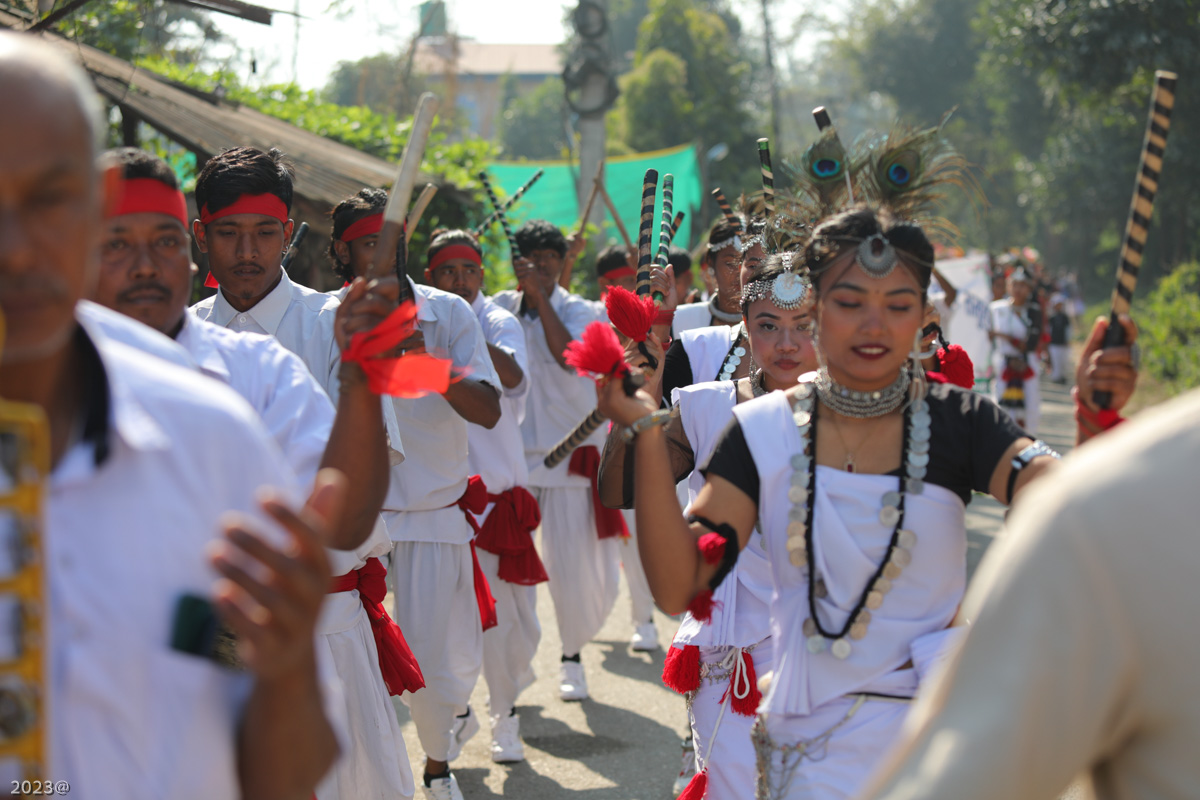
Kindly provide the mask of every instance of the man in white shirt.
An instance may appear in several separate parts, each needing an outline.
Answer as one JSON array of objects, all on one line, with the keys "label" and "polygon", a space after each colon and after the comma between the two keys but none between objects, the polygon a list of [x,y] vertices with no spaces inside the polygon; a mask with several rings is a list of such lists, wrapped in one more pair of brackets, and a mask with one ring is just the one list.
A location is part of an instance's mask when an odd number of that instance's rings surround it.
[{"label": "man in white shirt", "polygon": [[[372,469],[384,469],[368,455],[384,458],[378,399],[360,382],[344,382],[336,418],[333,405],[304,362],[272,337],[220,328],[185,312],[196,268],[190,262],[184,200],[170,167],[157,157],[130,147],[106,153],[106,161],[121,170],[122,183],[105,221],[100,250],[101,267],[95,297],[103,305],[128,314],[181,344],[203,373],[230,386],[252,405],[303,483],[311,483],[321,466],[340,469],[351,482],[372,486]],[[412,797],[414,789],[406,751],[381,672],[373,627],[387,623],[370,619],[359,590],[330,593],[319,624],[320,638],[346,688],[351,747],[317,791],[318,800],[380,795]],[[368,562],[390,551],[390,543],[377,515],[383,496],[373,497],[359,489],[344,506],[336,549],[328,553],[337,577],[361,572]],[[358,316],[365,325],[379,322],[359,303],[338,306],[338,317]],[[360,372],[358,365],[343,364],[342,372]],[[364,526],[373,517],[376,526]]]},{"label": "man in white shirt", "polygon": [[[0,392],[7,400],[39,406],[48,420],[50,469],[43,538],[48,630],[49,762],[42,766],[83,798],[293,798],[307,795],[336,757],[338,744],[324,704],[313,631],[330,572],[321,547],[330,517],[343,495],[339,477],[321,479],[302,513],[288,507],[299,486],[249,406],[224,386],[86,332],[75,319],[75,306],[96,280],[95,244],[100,233],[102,183],[93,163],[101,121],[92,85],[79,69],[30,36],[0,35],[0,275],[0,305],[7,322],[0,368]],[[219,654],[197,637],[215,612],[236,638],[242,671],[218,665]],[[279,487],[268,500],[254,498],[263,486]],[[220,521],[229,509],[242,515]]]},{"label": "man in white shirt", "polygon": [[1041,310],[1034,299],[1032,281],[1023,268],[1018,268],[1008,277],[1008,297],[989,303],[989,337],[993,345],[992,365],[994,377],[992,383],[993,397],[1031,437],[1036,434],[1040,419],[1040,390],[1038,382],[1040,371],[1035,350],[1039,344],[1042,328]]},{"label": "man in white shirt", "polygon": [[[388,398],[405,447],[405,462],[394,466],[382,513],[394,546],[391,569],[395,593],[395,614],[425,674],[426,688],[405,697],[426,756],[423,791],[427,798],[460,800],[461,794],[449,766],[480,725],[468,703],[482,666],[483,610],[490,602],[483,573],[477,571],[472,544],[476,525],[471,509],[480,514],[486,507],[486,490],[472,482],[468,457],[468,422],[492,429],[501,417],[499,382],[477,317],[463,298],[405,279],[402,292],[417,302],[417,331],[399,347],[406,352],[421,348],[433,356],[451,360],[457,376],[445,393],[412,399]],[[374,229],[333,250],[336,259],[362,277],[371,265],[387,195],[381,190],[363,190],[334,209],[334,236],[355,224]]]},{"label": "man in white shirt", "polygon": [[489,503],[477,544],[480,562],[496,600],[498,625],[484,633],[483,674],[488,686],[492,731],[491,759],[500,763],[525,760],[514,703],[520,693],[535,680],[532,665],[541,634],[536,608],[536,584],[548,579],[533,542],[532,533],[541,521],[536,499],[527,491],[528,472],[524,457],[520,425],[525,415],[525,402],[529,389],[527,351],[524,332],[518,320],[483,293],[482,249],[474,236],[466,231],[444,231],[435,235],[427,252],[426,280],[437,288],[457,294],[471,305],[482,327],[489,352],[503,388],[501,420],[491,430],[473,424],[468,427],[470,469],[481,476],[489,491]]},{"label": "man in white shirt", "polygon": [[[615,511],[617,525],[598,532],[593,488],[599,451],[591,464],[582,459],[589,452],[584,448],[552,470],[542,464],[545,455],[596,407],[594,383],[566,366],[563,354],[568,343],[580,336],[589,323],[604,318],[602,307],[566,291],[557,284],[567,246],[562,233],[547,221],[529,221],[516,232],[518,246],[529,263],[514,263],[520,289],[497,293],[494,302],[515,315],[524,329],[529,358],[530,391],[522,432],[530,486],[538,500],[542,516],[541,548],[563,648],[559,695],[565,700],[581,700],[589,696],[580,657],[581,648],[597,634],[615,603],[619,579],[618,534],[626,530],[619,512]],[[603,442],[603,429],[584,444],[596,448]]]}]

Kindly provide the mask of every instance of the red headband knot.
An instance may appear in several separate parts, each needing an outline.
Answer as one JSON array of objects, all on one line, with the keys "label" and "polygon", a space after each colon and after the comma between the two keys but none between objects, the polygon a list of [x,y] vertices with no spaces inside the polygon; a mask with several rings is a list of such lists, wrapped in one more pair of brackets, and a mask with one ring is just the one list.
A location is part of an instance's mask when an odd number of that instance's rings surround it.
[{"label": "red headband knot", "polygon": [[379,233],[383,226],[384,215],[382,211],[365,217],[348,226],[339,239],[347,243],[364,236]]},{"label": "red headband knot", "polygon": [[181,192],[154,178],[135,178],[122,180],[119,198],[108,219],[135,213],[155,213],[164,214],[178,220],[185,229],[188,227],[186,200]]},{"label": "red headband knot", "polygon": [[200,222],[205,225],[224,217],[241,214],[258,214],[272,217],[279,220],[282,224],[286,225],[289,214],[286,204],[278,197],[270,193],[265,193],[256,195],[243,194],[233,203],[214,212],[210,212],[206,204],[200,211]]},{"label": "red headband knot", "polygon": [[431,259],[427,270],[431,272],[448,261],[456,259],[468,260],[477,265],[482,266],[481,254],[468,244],[453,244],[440,249]]}]

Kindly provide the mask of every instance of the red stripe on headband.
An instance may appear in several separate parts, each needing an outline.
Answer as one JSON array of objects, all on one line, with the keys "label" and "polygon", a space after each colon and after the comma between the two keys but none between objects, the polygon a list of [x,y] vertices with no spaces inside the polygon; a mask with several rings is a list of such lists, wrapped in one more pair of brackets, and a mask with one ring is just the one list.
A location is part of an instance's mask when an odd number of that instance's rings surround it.
[{"label": "red stripe on headband", "polygon": [[609,271],[599,276],[614,281],[627,277],[636,277],[637,273],[635,269],[627,266],[623,266]]},{"label": "red stripe on headband", "polygon": [[285,203],[275,195],[268,193],[254,195],[242,195],[232,204],[211,213],[206,206],[200,210],[200,222],[205,225],[224,217],[241,214],[257,214],[273,217],[286,226],[288,219],[288,209]]},{"label": "red stripe on headband", "polygon": [[436,270],[439,266],[452,259],[461,259],[468,260],[477,265],[482,266],[481,255],[471,246],[464,244],[453,244],[439,250],[430,261],[428,268],[430,272]]},{"label": "red stripe on headband", "polygon": [[379,233],[383,226],[384,215],[382,211],[363,218],[348,226],[340,238],[340,240],[347,243],[364,236]]},{"label": "red stripe on headband", "polygon": [[134,178],[121,181],[120,199],[109,218],[138,213],[156,213],[168,215],[178,220],[186,229],[188,225],[186,201],[183,194],[154,178]]}]

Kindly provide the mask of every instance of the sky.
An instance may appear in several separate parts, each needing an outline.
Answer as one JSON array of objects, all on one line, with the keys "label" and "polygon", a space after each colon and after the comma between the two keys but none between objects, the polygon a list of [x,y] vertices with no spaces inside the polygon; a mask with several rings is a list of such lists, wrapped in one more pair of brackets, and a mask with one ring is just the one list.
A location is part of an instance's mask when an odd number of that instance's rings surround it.
[{"label": "sky", "polygon": [[[269,27],[219,14],[213,15],[220,28],[231,36],[245,53],[253,54],[258,66],[257,81],[275,82],[293,79],[293,54],[298,52],[294,76],[303,88],[322,88],[336,64],[383,52],[403,52],[417,27],[417,3],[410,0],[253,0],[257,4],[291,12],[298,4],[300,15],[299,46],[297,50],[295,16],[278,13]],[[565,40],[564,19],[566,8],[575,6],[575,0],[517,0],[511,4],[494,0],[446,0],[449,25],[459,35],[487,43],[557,44]],[[775,0],[773,18],[776,30],[782,30],[807,4],[807,0]],[[734,7],[749,32],[759,30],[761,16],[758,0],[735,0]]]}]

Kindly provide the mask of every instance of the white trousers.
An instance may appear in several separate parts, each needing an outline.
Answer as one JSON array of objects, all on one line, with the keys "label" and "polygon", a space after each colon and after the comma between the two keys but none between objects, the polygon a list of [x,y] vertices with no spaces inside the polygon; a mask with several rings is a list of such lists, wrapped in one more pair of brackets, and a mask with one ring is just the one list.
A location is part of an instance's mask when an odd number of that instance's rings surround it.
[{"label": "white trousers", "polygon": [[540,553],[549,578],[549,585],[564,655],[575,656],[599,631],[614,606],[619,586],[618,542],[616,538],[599,539],[596,532],[590,487],[533,488],[541,510]]},{"label": "white trousers", "polygon": [[1067,372],[1069,368],[1070,354],[1070,345],[1063,345],[1049,344],[1049,352],[1052,368],[1052,379],[1057,381],[1067,378]]},{"label": "white trousers", "polygon": [[636,626],[651,622],[653,618],[654,601],[640,558],[635,521],[635,511],[623,509],[622,513],[631,535],[629,539],[624,541],[618,549],[619,555],[631,596],[631,621]]},{"label": "white trousers", "polygon": [[[733,713],[731,705],[721,714],[721,699],[731,683],[727,677],[719,682],[703,681],[691,704],[691,728],[698,761],[708,769],[708,788],[706,796],[707,800],[740,800],[750,796],[749,788],[755,785],[757,770],[751,731],[756,718]],[[772,670],[772,642],[768,639],[751,651],[756,673],[760,677]],[[731,647],[700,647],[702,664],[716,664],[726,657]],[[721,721],[713,736],[718,717]]]},{"label": "white trousers", "polygon": [[[771,750],[767,775],[768,789],[766,796],[774,800],[849,800],[859,794],[865,782],[881,759],[896,741],[911,703],[867,698],[847,721],[846,716],[856,704],[856,697],[841,697],[820,706],[807,715],[760,715],[774,744],[792,746],[803,740],[814,742],[802,757],[793,748],[785,754],[776,748]],[[743,790],[741,796],[748,796],[750,792]],[[832,734],[822,741],[832,728]]]},{"label": "white trousers", "polygon": [[488,687],[490,711],[492,715],[507,715],[512,709],[520,693],[534,682],[535,675],[531,664],[541,638],[541,630],[536,608],[537,587],[511,583],[498,578],[500,556],[478,549],[477,554],[483,571],[487,578],[496,603],[497,625],[483,633],[483,675]]},{"label": "white trousers", "polygon": [[469,546],[429,542],[397,542],[395,546],[390,570],[394,580],[395,620],[400,626],[423,673],[426,687],[413,694],[405,693],[402,699],[409,707],[423,749],[428,758],[445,762],[450,748],[450,732],[456,715],[464,713],[481,670],[483,638],[474,587],[473,564]]}]

